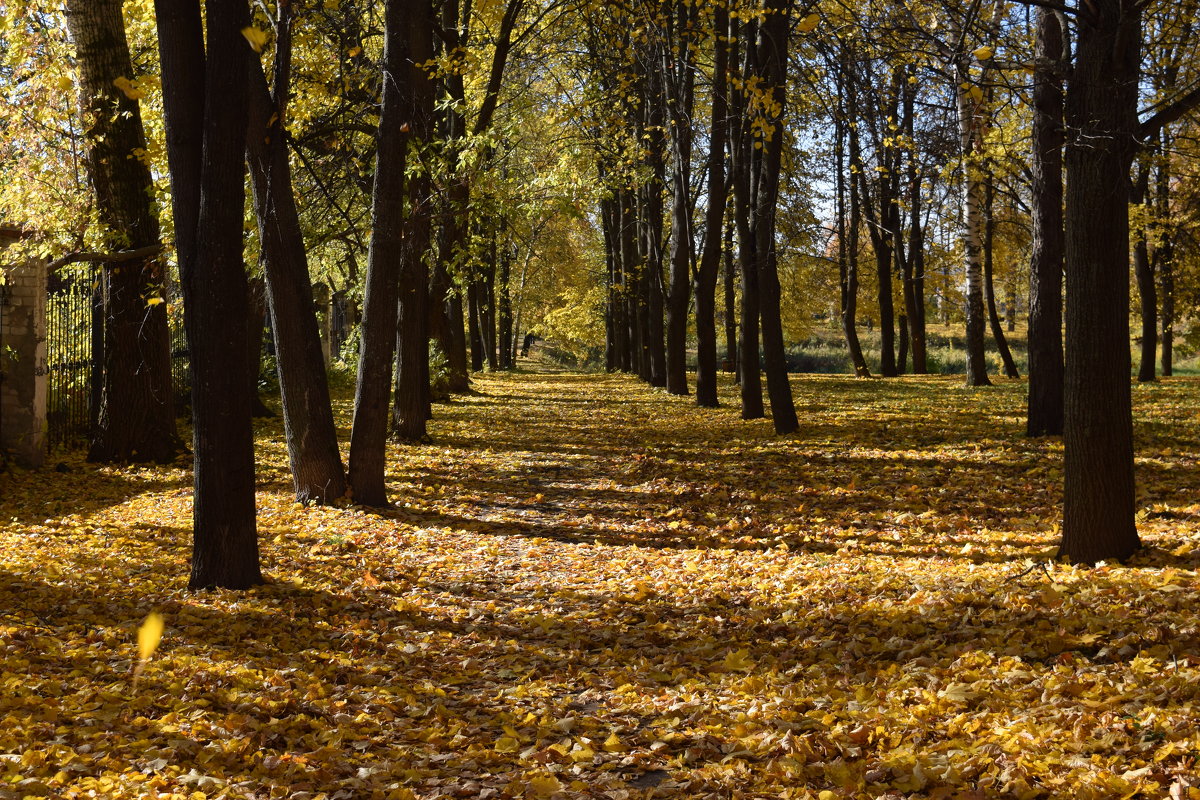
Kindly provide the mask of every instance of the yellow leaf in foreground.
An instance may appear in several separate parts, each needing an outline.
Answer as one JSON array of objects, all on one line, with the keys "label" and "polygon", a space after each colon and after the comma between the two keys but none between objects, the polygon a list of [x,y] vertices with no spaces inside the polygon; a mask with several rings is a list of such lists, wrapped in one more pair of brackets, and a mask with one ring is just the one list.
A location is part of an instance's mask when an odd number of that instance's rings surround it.
[{"label": "yellow leaf in foreground", "polygon": [[981,61],[985,61],[993,57],[995,53],[994,48],[987,46],[981,46],[973,51],[972,53],[977,60]]},{"label": "yellow leaf in foreground", "polygon": [[726,669],[732,671],[750,671],[754,666],[754,661],[750,658],[748,649],[742,649],[735,652],[728,652],[723,663]]},{"label": "yellow leaf in foreground", "polygon": [[157,612],[151,612],[139,628],[138,637],[139,660],[143,662],[149,659],[158,647],[164,628],[164,620],[161,614]]},{"label": "yellow leaf in foreground", "polygon": [[548,797],[555,792],[562,790],[562,783],[553,775],[534,777],[529,782],[529,787],[537,797]]},{"label": "yellow leaf in foreground", "polygon": [[811,14],[802,18],[797,24],[797,29],[801,32],[811,32],[818,26],[820,19],[819,14]]},{"label": "yellow leaf in foreground", "polygon": [[603,749],[608,752],[620,752],[624,750],[624,746],[615,733],[611,733],[603,744]]},{"label": "yellow leaf in foreground", "polygon": [[499,753],[511,753],[515,752],[520,748],[520,744],[518,740],[510,736],[502,736],[497,739],[494,746],[494,750]]},{"label": "yellow leaf in foreground", "polygon": [[240,31],[252,48],[257,53],[262,51],[263,46],[269,38],[267,33],[255,27],[249,26]]}]

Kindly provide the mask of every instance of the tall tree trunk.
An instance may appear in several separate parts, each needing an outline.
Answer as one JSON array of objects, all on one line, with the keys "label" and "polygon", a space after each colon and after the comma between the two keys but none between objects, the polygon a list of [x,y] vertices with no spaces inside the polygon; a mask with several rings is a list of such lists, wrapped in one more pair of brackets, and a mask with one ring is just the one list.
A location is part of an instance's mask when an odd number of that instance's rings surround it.
[{"label": "tall tree trunk", "polygon": [[349,462],[349,476],[356,504],[382,506],[388,504],[385,484],[386,450],[397,325],[400,265],[396,256],[405,245],[406,156],[413,124],[412,75],[410,44],[414,25],[421,23],[420,0],[388,0],[385,12],[385,40],[383,60],[383,97],[377,137],[377,152],[372,205],[372,227],[361,330],[361,341]]},{"label": "tall tree trunk", "polygon": [[253,59],[248,66],[250,118],[246,149],[255,211],[258,222],[281,395],[287,444],[296,500],[326,504],[346,495],[346,479],[337,440],[306,252],[293,190],[285,130],[289,92],[291,52],[291,4],[282,2],[276,27],[274,90],[269,89],[261,65]]},{"label": "tall tree trunk", "polygon": [[1064,50],[1062,30],[1058,16],[1048,9],[1039,9],[1033,92],[1031,212],[1033,232],[1031,252],[1028,339],[1029,388],[1027,422],[1027,436],[1059,435],[1063,432],[1064,372],[1062,333],[1062,280],[1064,249],[1062,207],[1063,88],[1060,74]]},{"label": "tall tree trunk", "polygon": [[1010,351],[1003,329],[996,304],[993,275],[994,269],[994,187],[990,171],[986,179],[984,215],[985,223],[983,262],[984,270],[984,291],[990,328],[1003,364],[1006,376],[1010,378],[1020,378],[1019,372]]},{"label": "tall tree trunk", "polygon": [[[407,180],[408,207],[399,254],[400,274],[398,287],[397,368],[393,402],[393,432],[398,439],[411,442],[427,440],[428,399],[431,395],[429,368],[429,315],[428,296],[429,277],[425,254],[430,249],[433,202],[431,180],[427,172],[422,171]],[[407,110],[411,135],[418,149],[432,138],[435,95],[433,82],[425,68],[414,66],[409,71],[410,90],[408,98],[411,104]],[[433,57],[434,13],[431,0],[414,0],[409,26],[409,56],[415,65],[425,64]]]},{"label": "tall tree trunk", "polygon": [[[244,158],[247,112],[247,71],[251,51],[241,32],[250,20],[245,2],[214,2],[207,7],[207,32],[203,35],[199,5],[192,0],[156,0],[169,163],[192,374],[194,470],[193,543],[189,589],[220,587],[238,589],[261,583],[255,514],[254,449],[246,345],[247,288],[243,260]],[[205,41],[218,58],[205,59]]]},{"label": "tall tree trunk", "polygon": [[[725,150],[728,107],[725,80],[728,69],[728,46],[725,39],[728,27],[728,11],[725,5],[719,3],[714,11],[714,75],[711,104],[708,168],[708,195],[702,252],[695,279],[697,353],[696,403],[703,407],[718,407],[717,379],[716,284],[720,267],[725,226],[724,215],[728,193],[725,172]],[[733,309],[726,307],[727,325]]]},{"label": "tall tree trunk", "polygon": [[[168,463],[183,449],[176,428],[163,260],[159,254],[147,258],[110,264],[103,267],[103,375],[89,461],[122,463],[132,461]],[[68,0],[65,19],[76,50],[80,81],[80,102],[87,146],[86,170],[96,197],[96,208],[107,250],[139,250],[160,245],[160,226],[152,205],[153,189],[149,166],[144,158],[129,155],[146,152],[146,142],[135,88],[118,88],[117,84],[133,75],[120,0]]]},{"label": "tall tree trunk", "polygon": [[484,369],[486,347],[483,334],[482,285],[478,278],[473,277],[468,280],[467,287],[467,300],[468,324],[470,344],[471,370],[475,372],[480,372]]},{"label": "tall tree trunk", "polygon": [[[858,294],[858,233],[861,223],[856,182],[852,179],[847,187],[846,175],[847,119],[854,120],[853,99],[847,96],[845,76],[839,71],[837,78],[839,112],[835,120],[837,255],[839,271],[840,319],[855,374],[859,377],[871,377],[864,357],[856,326]],[[847,219],[847,190],[849,190],[849,219]],[[843,59],[848,58],[848,52],[842,50]]]},{"label": "tall tree trunk", "polygon": [[764,370],[766,374],[774,428],[777,434],[791,433],[799,428],[788,374],[781,316],[781,292],[777,269],[776,223],[784,134],[784,109],[786,105],[786,76],[791,0],[767,0],[765,21],[761,24],[758,61],[763,78],[762,87],[771,94],[772,101],[764,112],[765,131],[773,131],[762,145],[761,171],[758,180],[758,192],[753,210],[756,265],[759,276],[759,300],[762,331]]},{"label": "tall tree trunk", "polygon": [[1140,70],[1141,8],[1116,0],[1093,0],[1088,17],[1079,21],[1075,63],[1066,100],[1067,143],[1066,160],[1066,318],[1063,556],[1076,563],[1126,558],[1141,546],[1133,518],[1135,498],[1130,380],[1128,179],[1138,131],[1137,98]]},{"label": "tall tree trunk", "polygon": [[499,252],[497,305],[498,323],[498,368],[509,370],[513,368],[514,341],[513,314],[510,289],[511,271],[513,256],[510,243],[506,235]]}]

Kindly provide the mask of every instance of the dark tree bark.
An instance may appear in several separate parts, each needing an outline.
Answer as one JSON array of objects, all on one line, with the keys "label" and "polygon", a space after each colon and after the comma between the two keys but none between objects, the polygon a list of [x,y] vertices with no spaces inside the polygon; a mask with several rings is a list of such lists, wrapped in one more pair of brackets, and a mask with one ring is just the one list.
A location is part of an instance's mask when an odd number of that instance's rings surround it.
[{"label": "dark tree bark", "polygon": [[777,269],[776,220],[784,135],[784,109],[786,105],[786,76],[791,0],[767,0],[765,21],[761,24],[758,59],[765,91],[770,92],[773,101],[764,112],[766,129],[774,132],[763,143],[756,201],[753,211],[756,265],[759,276],[759,299],[762,328],[763,358],[774,427],[777,434],[791,433],[799,428],[788,374],[781,316],[781,292]]},{"label": "dark tree bark", "polygon": [[[398,256],[400,273],[398,289],[397,370],[394,392],[393,431],[399,440],[413,442],[427,440],[428,400],[431,394],[429,371],[429,317],[428,296],[429,276],[425,258],[431,242],[432,208],[433,203],[431,179],[425,170],[407,181],[408,207]],[[409,121],[410,133],[418,149],[433,136],[435,88],[429,73],[419,65],[427,63],[434,55],[434,11],[430,0],[416,0],[411,5],[408,36],[409,56],[408,91],[402,96],[407,106],[401,111]]]},{"label": "dark tree bark", "polygon": [[[701,407],[718,407],[717,379],[716,284],[721,263],[725,210],[728,190],[725,173],[726,118],[728,113],[725,79],[728,68],[728,46],[725,40],[728,27],[728,10],[719,3],[714,12],[714,62],[710,125],[710,145],[708,159],[708,196],[702,252],[695,279],[697,354],[696,401]],[[733,311],[726,300],[726,321],[728,326]]]},{"label": "dark tree bark", "polygon": [[1061,554],[1076,564],[1126,558],[1141,546],[1134,522],[1134,488],[1129,335],[1129,171],[1138,140],[1137,93],[1140,70],[1141,8],[1116,0],[1092,0],[1087,16],[1080,19],[1075,63],[1067,92],[1066,207],[1066,342],[1064,461],[1064,516]]},{"label": "dark tree bark", "polygon": [[[247,285],[243,262],[244,156],[247,113],[247,72],[251,50],[241,32],[248,24],[248,7],[238,0],[207,4],[207,34],[202,36],[199,4],[191,0],[158,0],[156,4],[168,146],[178,249],[192,369],[194,476],[194,533],[189,588],[244,588],[262,582],[256,533],[253,436],[246,345]],[[205,60],[204,43],[219,56]]]},{"label": "dark tree bark", "polygon": [[385,468],[390,400],[398,314],[398,290],[401,267],[398,256],[405,244],[406,152],[412,135],[411,94],[410,39],[415,18],[419,18],[420,0],[388,0],[385,13],[385,47],[383,61],[383,98],[377,138],[377,154],[373,194],[372,227],[361,330],[361,341],[349,462],[349,476],[355,502],[371,506],[386,506]]},{"label": "dark tree bark", "polygon": [[292,5],[281,1],[276,29],[273,87],[269,88],[260,63],[252,59],[248,67],[250,118],[246,149],[262,251],[262,259],[270,310],[288,451],[296,499],[301,502],[330,503],[346,495],[346,479],[338,444],[306,251],[292,185],[285,126],[290,89]]},{"label": "dark tree bark", "polygon": [[121,89],[114,84],[133,75],[120,0],[69,0],[66,5],[67,25],[76,50],[80,81],[80,104],[86,130],[87,156],[85,163],[107,249],[113,251],[154,248],[154,255],[102,265],[103,366],[95,428],[87,460],[94,462],[170,462],[183,448],[176,429],[171,372],[170,332],[168,328],[159,224],[152,205],[153,189],[149,167],[145,158],[146,142],[135,88]]},{"label": "dark tree bark", "polygon": [[1003,364],[1005,375],[1010,378],[1019,378],[1020,376],[1006,339],[996,303],[993,275],[994,269],[993,251],[995,226],[994,217],[994,187],[990,173],[986,180],[984,211],[984,246],[983,250],[984,294],[990,328]]},{"label": "dark tree bark", "polygon": [[1064,49],[1060,20],[1051,10],[1039,9],[1033,92],[1031,213],[1033,232],[1031,253],[1028,340],[1029,395],[1026,431],[1029,436],[1060,435],[1063,430],[1064,375],[1062,329],[1062,281],[1064,250],[1062,207],[1063,88],[1060,75]]}]

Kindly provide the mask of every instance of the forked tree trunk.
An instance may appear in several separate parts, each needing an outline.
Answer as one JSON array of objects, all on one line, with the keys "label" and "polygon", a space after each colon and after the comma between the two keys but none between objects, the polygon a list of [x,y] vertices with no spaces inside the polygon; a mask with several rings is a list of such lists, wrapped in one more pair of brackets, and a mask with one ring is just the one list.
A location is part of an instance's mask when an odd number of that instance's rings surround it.
[{"label": "forked tree trunk", "polygon": [[[103,373],[96,425],[87,459],[92,462],[170,462],[183,448],[176,429],[163,257],[157,256],[105,265],[102,271]],[[153,190],[149,166],[145,158],[146,142],[137,98],[139,91],[130,85],[116,86],[133,75],[120,0],[69,0],[66,5],[67,25],[76,50],[80,81],[80,104],[86,132],[88,177],[96,195],[96,208],[108,251],[139,250],[160,245],[160,227],[152,206]]]}]

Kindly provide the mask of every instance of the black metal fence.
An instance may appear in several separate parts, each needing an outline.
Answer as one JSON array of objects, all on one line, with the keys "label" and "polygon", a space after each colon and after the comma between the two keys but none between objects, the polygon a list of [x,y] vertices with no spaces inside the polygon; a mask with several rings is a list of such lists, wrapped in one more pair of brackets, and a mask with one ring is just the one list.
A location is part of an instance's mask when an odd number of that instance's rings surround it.
[{"label": "black metal fence", "polygon": [[48,375],[47,440],[50,448],[83,444],[92,429],[98,408],[102,373],[101,363],[103,326],[98,324],[100,296],[97,281],[92,274],[53,274],[48,277],[47,324],[47,367]]}]

